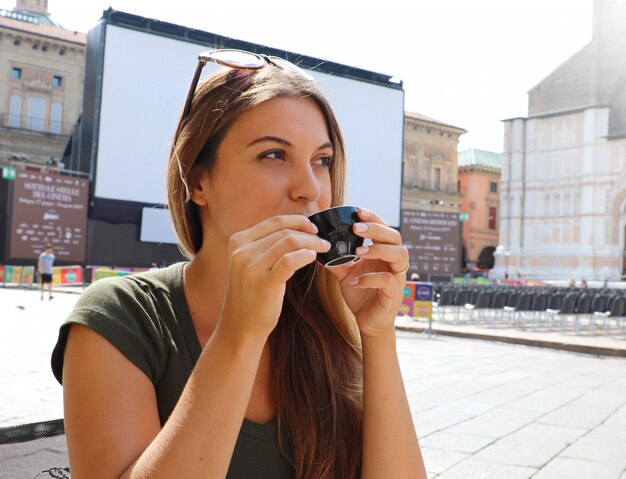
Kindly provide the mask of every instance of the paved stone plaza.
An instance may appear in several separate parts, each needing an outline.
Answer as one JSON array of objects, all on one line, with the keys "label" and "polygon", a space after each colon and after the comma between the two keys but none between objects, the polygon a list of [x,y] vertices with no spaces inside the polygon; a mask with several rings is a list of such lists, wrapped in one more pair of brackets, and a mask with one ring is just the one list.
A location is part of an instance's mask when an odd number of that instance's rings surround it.
[{"label": "paved stone plaza", "polygon": [[[414,418],[430,477],[439,479],[502,478],[626,479],[626,359],[582,354],[516,345],[436,335],[432,337],[407,331],[398,331],[398,345],[403,372]],[[0,396],[0,428],[62,418],[62,390],[50,373],[49,358],[59,325],[78,297],[76,293],[58,293],[52,301],[40,301],[38,292],[0,288],[0,374],[3,390]],[[32,454],[44,455],[48,467],[67,465],[62,436],[21,445],[0,445],[0,479],[32,479],[42,468],[31,463]]]}]

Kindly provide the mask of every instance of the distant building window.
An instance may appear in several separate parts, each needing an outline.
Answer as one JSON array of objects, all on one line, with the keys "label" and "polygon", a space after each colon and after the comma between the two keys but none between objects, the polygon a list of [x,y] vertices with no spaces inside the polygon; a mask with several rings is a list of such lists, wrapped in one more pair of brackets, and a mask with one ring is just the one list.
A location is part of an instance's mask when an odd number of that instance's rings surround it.
[{"label": "distant building window", "polygon": [[10,98],[9,117],[9,126],[18,128],[21,127],[21,114],[22,100],[20,96],[16,95],[12,95]]},{"label": "distant building window", "polygon": [[57,75],[55,75],[54,77],[53,75],[53,80],[52,82],[54,87],[61,87],[62,83],[62,77]]},{"label": "distant building window", "polygon": [[497,193],[498,191],[498,183],[496,182],[490,182],[490,192],[493,193]]},{"label": "distant building window", "polygon": [[436,167],[434,168],[433,189],[436,191],[440,191],[441,187],[441,168]]},{"label": "distant building window", "polygon": [[491,230],[496,230],[496,226],[497,226],[496,222],[497,214],[497,208],[495,207],[489,207],[488,228]]},{"label": "distant building window", "polygon": [[60,134],[62,129],[62,113],[63,109],[62,104],[56,102],[51,104],[50,128],[50,132]]},{"label": "distant building window", "polygon": [[62,46],[59,50],[59,55],[63,56],[64,54],[65,56],[66,51],[67,50],[63,47]]},{"label": "distant building window", "polygon": [[15,79],[21,79],[22,75],[22,69],[20,68],[14,67],[12,70],[12,77]]},{"label": "distant building window", "polygon": [[28,97],[28,129],[33,130],[40,131],[44,131],[44,119],[45,103],[45,99],[36,97]]}]

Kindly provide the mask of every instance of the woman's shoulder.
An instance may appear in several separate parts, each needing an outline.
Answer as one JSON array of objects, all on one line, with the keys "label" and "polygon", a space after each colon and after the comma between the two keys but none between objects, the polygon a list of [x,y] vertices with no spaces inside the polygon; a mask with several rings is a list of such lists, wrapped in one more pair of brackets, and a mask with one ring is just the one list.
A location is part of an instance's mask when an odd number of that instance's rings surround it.
[{"label": "woman's shoulder", "polygon": [[170,295],[178,288],[182,288],[182,270],[185,263],[177,263],[165,268],[123,276],[104,278],[96,281],[87,287],[76,304],[76,308],[93,307],[105,304],[109,307],[117,305],[128,307],[127,303],[151,301],[162,294]]},{"label": "woman's shoulder", "polygon": [[161,361],[168,346],[173,340],[169,337],[175,329],[181,329],[177,325],[177,316],[171,297],[178,286],[177,280],[182,283],[183,262],[170,267],[155,271],[97,280],[86,288],[61,327],[57,344],[53,353],[53,370],[57,379],[61,380],[63,356],[70,326],[76,324],[85,326],[101,335],[117,348],[152,379],[156,381],[164,369]]}]

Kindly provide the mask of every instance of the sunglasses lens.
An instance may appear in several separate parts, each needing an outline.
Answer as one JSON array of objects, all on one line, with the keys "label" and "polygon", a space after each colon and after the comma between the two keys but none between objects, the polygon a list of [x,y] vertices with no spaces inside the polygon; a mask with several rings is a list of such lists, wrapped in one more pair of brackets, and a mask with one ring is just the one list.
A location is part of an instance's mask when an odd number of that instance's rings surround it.
[{"label": "sunglasses lens", "polygon": [[281,68],[291,71],[304,77],[310,80],[314,80],[314,78],[311,74],[294,64],[286,60],[279,57],[271,56],[269,58],[273,64],[277,65]]},{"label": "sunglasses lens", "polygon": [[266,62],[259,56],[253,53],[239,50],[232,50],[225,49],[221,50],[215,50],[202,55],[200,56],[209,59],[225,66],[228,66],[232,68],[247,69],[257,69],[262,67]]}]

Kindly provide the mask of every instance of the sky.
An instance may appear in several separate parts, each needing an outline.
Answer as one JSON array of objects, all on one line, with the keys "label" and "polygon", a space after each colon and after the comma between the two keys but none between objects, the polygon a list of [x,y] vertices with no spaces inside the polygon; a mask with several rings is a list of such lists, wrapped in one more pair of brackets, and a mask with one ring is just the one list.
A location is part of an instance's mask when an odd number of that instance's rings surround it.
[{"label": "sky", "polygon": [[[468,130],[460,139],[459,152],[472,147],[502,153],[504,119],[527,115],[528,91],[591,40],[593,0],[344,0],[318,0],[314,2],[296,2],[292,0],[228,0],[205,2],[198,0],[48,0],[50,16],[65,28],[86,32],[94,26],[107,7],[247,41],[386,74],[402,80],[405,92],[405,109]],[[0,8],[14,9],[16,0],[0,0]]]}]

